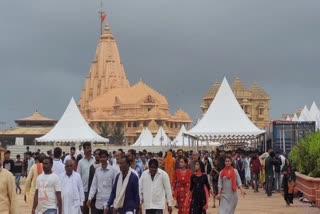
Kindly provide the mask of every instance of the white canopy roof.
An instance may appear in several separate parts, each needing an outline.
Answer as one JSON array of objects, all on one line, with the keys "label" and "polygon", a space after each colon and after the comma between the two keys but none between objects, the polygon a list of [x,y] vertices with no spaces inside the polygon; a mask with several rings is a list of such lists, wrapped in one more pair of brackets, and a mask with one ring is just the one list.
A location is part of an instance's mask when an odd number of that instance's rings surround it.
[{"label": "white canopy roof", "polygon": [[170,144],[170,139],[166,134],[164,130],[161,125],[156,135],[153,140],[153,146],[163,146],[168,145],[169,142]]},{"label": "white canopy roof", "polygon": [[287,121],[291,121],[292,120],[289,115],[288,115],[285,120]]},{"label": "white canopy roof", "polygon": [[139,137],[133,145],[130,146],[152,146],[153,141],[153,137],[151,132],[148,128],[144,128],[141,133]]},{"label": "white canopy roof", "polygon": [[292,117],[292,121],[298,121],[299,120],[296,113],[295,115],[294,113],[293,119]]},{"label": "white canopy roof", "polygon": [[227,138],[225,139],[246,138],[251,138],[256,136],[265,132],[254,125],[247,116],[241,107],[233,93],[225,77],[215,97],[206,113],[200,121],[186,134],[197,137],[202,137],[212,139]]},{"label": "white canopy roof", "polygon": [[179,132],[176,137],[173,141],[173,144],[176,146],[188,146],[188,137],[183,136],[183,133],[186,133],[187,131],[184,125],[182,125],[179,131]]},{"label": "white canopy roof", "polygon": [[104,142],[106,143],[110,141],[106,138],[104,138],[99,135],[93,130],[91,128],[82,116],[73,98],[72,98],[67,108],[62,116],[58,122],[50,132],[40,138],[36,138],[36,142],[72,142],[76,143],[89,142]]},{"label": "white canopy roof", "polygon": [[320,123],[319,125],[320,119],[320,112],[315,102],[314,101],[310,109],[309,113],[311,120],[316,122],[316,129],[319,129],[320,127],[319,128]]},{"label": "white canopy roof", "polygon": [[310,116],[309,111],[306,105],[305,105],[303,109],[300,114],[298,122],[299,121],[311,121],[311,117]]}]

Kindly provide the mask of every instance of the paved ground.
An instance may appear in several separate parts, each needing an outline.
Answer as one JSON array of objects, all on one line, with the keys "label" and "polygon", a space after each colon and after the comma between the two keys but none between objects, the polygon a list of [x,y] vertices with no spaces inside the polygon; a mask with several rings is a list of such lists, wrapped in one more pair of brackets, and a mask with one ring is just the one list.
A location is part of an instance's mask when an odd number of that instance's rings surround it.
[{"label": "paved ground", "polygon": [[[269,198],[264,194],[260,191],[259,193],[255,193],[251,190],[246,190],[247,194],[245,198],[239,196],[239,200],[237,208],[235,214],[320,214],[320,209],[312,207],[309,207],[309,204],[299,202],[296,198],[294,204],[289,207],[286,205],[282,197],[281,193],[277,193],[273,194],[273,196]],[[18,205],[20,212],[18,214],[31,213],[30,209],[26,204],[23,199],[23,194],[18,195]],[[213,214],[217,213],[218,209],[216,208],[212,208],[212,197],[211,199],[210,209],[206,212],[209,214]],[[173,214],[177,214],[177,210],[175,210]]]}]

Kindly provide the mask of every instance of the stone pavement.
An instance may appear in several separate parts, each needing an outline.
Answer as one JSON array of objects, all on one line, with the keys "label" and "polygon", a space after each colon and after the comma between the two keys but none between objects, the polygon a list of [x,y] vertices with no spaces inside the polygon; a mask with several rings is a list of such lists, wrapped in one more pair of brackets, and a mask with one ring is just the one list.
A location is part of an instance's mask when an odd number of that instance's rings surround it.
[{"label": "stone pavement", "polygon": [[[272,197],[268,198],[261,190],[259,193],[255,193],[251,190],[246,190],[247,194],[245,198],[244,198],[239,195],[239,200],[237,208],[235,214],[320,214],[320,209],[313,207],[309,207],[309,204],[299,202],[296,198],[294,201],[294,204],[289,207],[285,204],[281,193],[274,193]],[[31,213],[31,209],[27,206],[23,199],[23,193],[18,196],[18,206],[20,211],[19,214]],[[212,208],[212,196],[211,199],[210,208],[207,212],[207,214],[213,214],[217,213],[218,208]],[[177,214],[176,208],[173,213]],[[218,201],[216,203],[218,206]]]}]

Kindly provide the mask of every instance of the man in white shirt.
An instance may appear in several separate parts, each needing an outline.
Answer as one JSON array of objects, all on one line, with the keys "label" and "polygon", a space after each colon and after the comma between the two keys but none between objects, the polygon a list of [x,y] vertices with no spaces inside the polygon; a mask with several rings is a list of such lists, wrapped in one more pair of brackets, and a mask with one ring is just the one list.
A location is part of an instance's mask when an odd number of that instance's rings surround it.
[{"label": "man in white shirt", "polygon": [[83,145],[84,150],[84,154],[85,156],[80,160],[78,164],[77,171],[80,175],[83,183],[83,188],[85,196],[85,199],[83,207],[83,214],[89,214],[89,210],[87,206],[88,193],[89,189],[89,179],[90,167],[95,161],[95,160],[92,156],[91,142],[85,142]]},{"label": "man in white shirt", "polygon": [[115,170],[117,174],[121,171],[120,170],[119,164],[118,164],[121,157],[122,153],[121,151],[116,151],[115,154],[115,159],[114,157],[112,166],[114,170]]},{"label": "man in white shirt", "polygon": [[36,214],[36,209],[38,213],[49,214],[55,214],[57,213],[62,214],[61,188],[60,181],[58,176],[52,172],[53,159],[49,157],[45,157],[43,161],[43,169],[44,173],[40,174],[37,179],[36,184],[36,189],[34,197],[33,207],[32,210],[32,214]]},{"label": "man in white shirt", "polygon": [[82,149],[82,145],[79,145],[79,150],[76,151],[76,157],[78,157],[78,155],[82,155],[80,156],[84,157],[84,151]]},{"label": "man in white shirt", "polygon": [[73,171],[73,161],[71,160],[67,160],[65,164],[65,173],[61,174],[60,177],[61,186],[62,192],[62,206],[63,214],[72,213],[77,214],[81,214],[83,209],[83,203],[85,199],[83,189],[82,181],[80,175],[76,172]]},{"label": "man in white shirt", "polygon": [[139,181],[139,190],[141,202],[144,204],[145,214],[164,214],[165,206],[166,208],[166,201],[168,205],[168,210],[169,214],[173,213],[172,212],[172,200],[173,202],[171,186],[168,174],[164,171],[159,168],[159,162],[155,159],[151,159],[149,162],[149,169],[143,172],[141,177]]},{"label": "man in white shirt", "polygon": [[106,208],[107,208],[108,200],[109,200],[116,174],[115,170],[110,166],[108,164],[108,158],[109,156],[107,151],[105,150],[100,150],[99,154],[101,166],[96,169],[95,172],[91,186],[87,203],[88,207],[91,207],[91,201],[94,197],[96,193],[95,211],[96,212],[92,214],[103,214]]},{"label": "man in white shirt", "polygon": [[73,156],[76,160],[75,151],[75,147],[71,147],[70,149],[70,153],[66,156],[65,157],[63,163],[65,164],[67,160],[72,160]]},{"label": "man in white shirt", "polygon": [[54,150],[54,155],[53,153],[54,158],[53,159],[53,164],[52,169],[53,173],[54,173],[59,176],[60,175],[65,172],[65,167],[61,160],[62,150],[60,147],[56,147]]}]

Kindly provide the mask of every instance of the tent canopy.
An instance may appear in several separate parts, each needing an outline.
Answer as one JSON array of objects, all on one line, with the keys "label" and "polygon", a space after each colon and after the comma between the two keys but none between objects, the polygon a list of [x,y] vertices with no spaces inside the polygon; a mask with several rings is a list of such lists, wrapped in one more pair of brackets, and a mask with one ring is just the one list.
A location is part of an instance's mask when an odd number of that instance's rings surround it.
[{"label": "tent canopy", "polygon": [[207,111],[200,121],[189,131],[184,134],[197,138],[201,138],[209,140],[216,141],[221,139],[228,140],[243,140],[255,138],[259,135],[265,132],[254,125],[247,116],[241,107],[233,93],[227,80],[224,78],[220,87],[215,97]]},{"label": "tent canopy", "polygon": [[171,140],[170,139],[165,132],[162,126],[158,129],[158,131],[156,135],[153,140],[153,146],[165,146],[169,144]]},{"label": "tent canopy", "polygon": [[187,131],[184,125],[182,125],[175,139],[173,140],[173,144],[176,146],[187,146],[188,144],[188,137],[183,136],[183,133],[186,133]]},{"label": "tent canopy", "polygon": [[40,138],[36,138],[36,142],[52,142],[71,143],[95,142],[106,143],[110,141],[106,138],[104,138],[97,134],[88,124],[82,116],[73,98],[72,98],[67,108],[62,116],[58,122],[50,132]]},{"label": "tent canopy", "polygon": [[152,146],[153,141],[153,137],[151,132],[148,128],[144,128],[141,133],[139,137],[133,145],[130,146]]},{"label": "tent canopy", "polygon": [[312,121],[312,119],[311,119],[309,111],[306,105],[305,105],[303,109],[300,114],[299,119],[299,121]]}]

